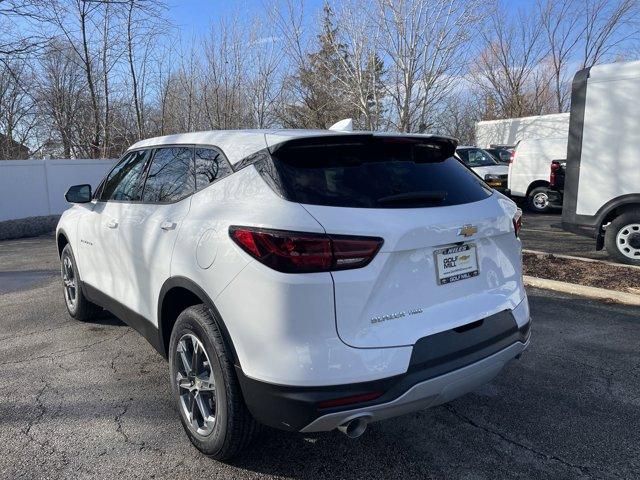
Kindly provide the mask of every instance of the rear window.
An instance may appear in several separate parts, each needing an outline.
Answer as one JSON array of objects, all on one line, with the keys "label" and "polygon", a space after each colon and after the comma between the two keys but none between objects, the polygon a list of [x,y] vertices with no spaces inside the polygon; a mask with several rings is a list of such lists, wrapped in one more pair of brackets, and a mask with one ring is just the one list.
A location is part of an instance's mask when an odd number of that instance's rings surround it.
[{"label": "rear window", "polygon": [[298,203],[332,206],[370,208],[401,208],[447,206],[469,203],[484,199],[491,195],[491,190],[473,173],[452,156],[453,148],[449,145],[423,139],[413,139],[405,137],[380,137],[370,136],[363,138],[322,139],[323,144],[318,139],[289,142],[272,153],[270,168],[258,168],[276,190],[287,199]]}]

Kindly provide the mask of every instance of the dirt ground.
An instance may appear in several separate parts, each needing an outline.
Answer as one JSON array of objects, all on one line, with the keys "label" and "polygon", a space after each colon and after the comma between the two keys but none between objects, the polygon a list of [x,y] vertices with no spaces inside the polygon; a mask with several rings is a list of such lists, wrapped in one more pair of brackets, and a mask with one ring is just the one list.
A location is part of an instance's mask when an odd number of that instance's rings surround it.
[{"label": "dirt ground", "polygon": [[629,268],[622,265],[619,266],[597,262],[589,262],[563,258],[559,258],[553,255],[541,256],[529,253],[523,253],[524,274],[530,276],[601,288],[630,293],[640,294],[640,269]]}]

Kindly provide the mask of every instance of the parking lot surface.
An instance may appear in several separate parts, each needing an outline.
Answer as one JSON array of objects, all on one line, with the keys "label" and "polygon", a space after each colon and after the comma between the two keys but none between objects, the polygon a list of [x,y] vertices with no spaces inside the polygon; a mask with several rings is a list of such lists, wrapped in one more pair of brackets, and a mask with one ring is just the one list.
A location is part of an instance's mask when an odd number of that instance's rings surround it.
[{"label": "parking lot surface", "polygon": [[561,226],[562,218],[560,210],[554,213],[541,214],[524,211],[523,224],[521,236],[524,248],[558,254],[568,255],[612,261],[605,250],[595,251],[595,239],[577,235],[562,230]]},{"label": "parking lot surface", "polygon": [[640,351],[640,310],[533,290],[529,292],[534,322],[532,344],[520,361],[512,362],[495,381],[447,405],[372,425],[360,439],[350,440],[339,432],[305,435],[266,430],[256,444],[230,465],[208,459],[195,450],[184,435],[169,394],[167,363],[135,332],[107,313],[92,323],[75,323],[66,313],[57,274],[57,260],[52,236],[0,243],[0,282],[4,287],[0,300],[0,479],[115,478],[457,478],[469,479],[531,478],[627,479],[640,477]]}]

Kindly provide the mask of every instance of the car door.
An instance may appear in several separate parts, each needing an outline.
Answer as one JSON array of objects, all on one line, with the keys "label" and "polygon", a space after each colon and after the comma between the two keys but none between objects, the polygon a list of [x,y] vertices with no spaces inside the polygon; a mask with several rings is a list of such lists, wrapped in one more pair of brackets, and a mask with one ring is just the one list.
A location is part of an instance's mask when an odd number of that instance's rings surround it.
[{"label": "car door", "polygon": [[125,204],[140,197],[144,169],[148,156],[148,151],[128,152],[108,174],[96,192],[91,208],[81,219],[78,226],[79,250],[77,257],[80,273],[83,282],[111,297],[117,299],[120,282],[119,278],[121,270],[119,264],[121,260],[118,249],[120,218]]},{"label": "car door", "polygon": [[148,167],[141,201],[127,204],[121,213],[119,239],[121,257],[122,281],[122,302],[129,308],[143,317],[156,323],[157,300],[163,283],[169,277],[172,252],[182,221],[189,211],[190,197],[195,190],[193,148],[182,146],[155,148]]}]

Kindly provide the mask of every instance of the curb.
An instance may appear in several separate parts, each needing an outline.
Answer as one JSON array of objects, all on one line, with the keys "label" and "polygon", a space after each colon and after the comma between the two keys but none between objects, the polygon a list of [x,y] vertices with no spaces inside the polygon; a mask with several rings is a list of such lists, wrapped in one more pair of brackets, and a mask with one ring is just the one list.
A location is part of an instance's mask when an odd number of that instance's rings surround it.
[{"label": "curb", "polygon": [[617,303],[634,306],[640,306],[640,295],[614,291],[600,288],[587,286],[528,276],[523,276],[524,284],[527,286],[571,294],[598,300],[611,300]]},{"label": "curb", "polygon": [[534,250],[522,249],[523,253],[533,254],[533,255],[545,257],[552,257],[565,259],[576,260],[594,263],[598,263],[617,267],[621,267],[640,270],[640,266],[631,265],[596,259],[552,253]]}]

